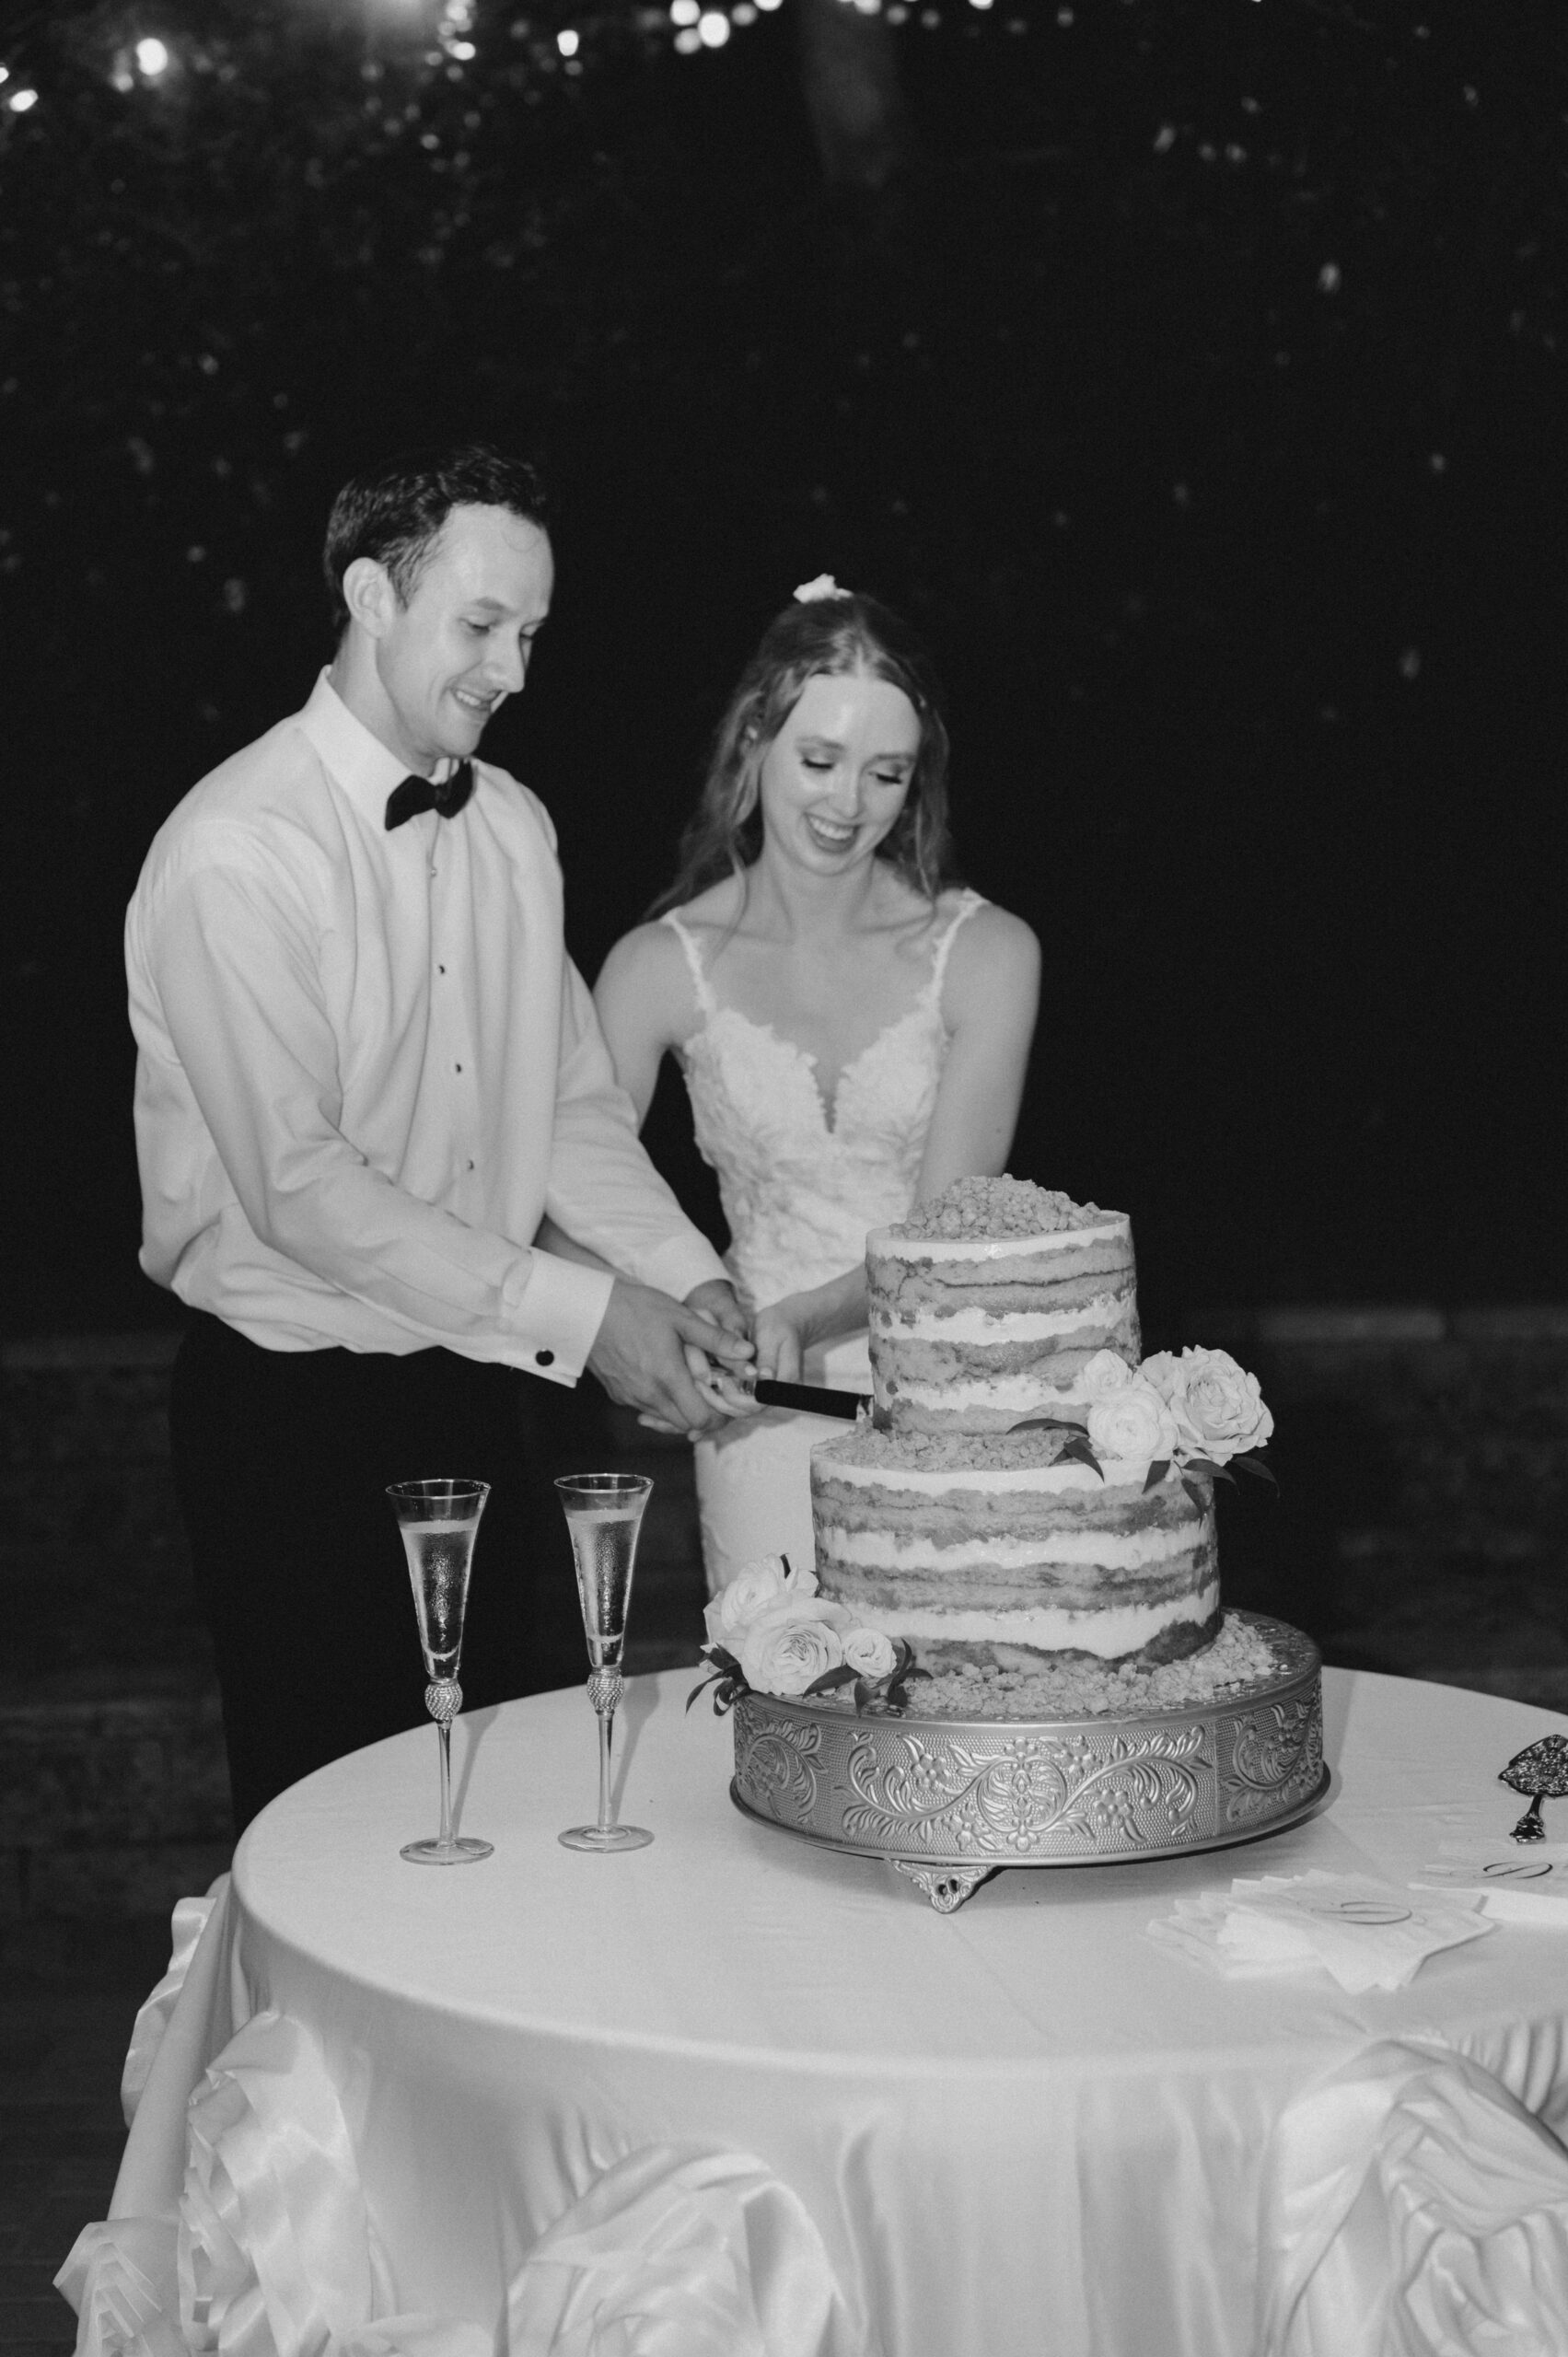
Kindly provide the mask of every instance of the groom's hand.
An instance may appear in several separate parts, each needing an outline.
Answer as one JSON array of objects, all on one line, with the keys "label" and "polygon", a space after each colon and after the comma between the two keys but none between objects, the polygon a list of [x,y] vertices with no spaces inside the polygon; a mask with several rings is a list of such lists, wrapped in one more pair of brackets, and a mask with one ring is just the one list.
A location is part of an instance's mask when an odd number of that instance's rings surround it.
[{"label": "groom's hand", "polygon": [[[738,1369],[748,1364],[753,1353],[731,1290],[715,1280],[698,1287],[684,1305],[656,1290],[618,1277],[587,1364],[614,1401],[641,1410],[643,1421],[656,1429],[678,1431],[693,1437],[726,1422],[724,1412],[698,1388],[685,1353],[689,1344],[725,1369]],[[735,1329],[703,1311],[710,1306],[734,1312]]]}]

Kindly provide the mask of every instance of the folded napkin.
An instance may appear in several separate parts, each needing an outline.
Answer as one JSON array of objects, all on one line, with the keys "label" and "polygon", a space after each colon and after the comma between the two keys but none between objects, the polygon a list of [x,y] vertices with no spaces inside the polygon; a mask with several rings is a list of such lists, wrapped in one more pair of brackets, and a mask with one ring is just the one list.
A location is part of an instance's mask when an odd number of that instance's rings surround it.
[{"label": "folded napkin", "polygon": [[1480,1907],[1490,1917],[1544,1929],[1568,1929],[1568,1843],[1519,1845],[1504,1836],[1491,1841],[1446,1844],[1438,1859],[1423,1866],[1413,1880],[1416,1888],[1436,1890],[1449,1899],[1462,1898]]},{"label": "folded napkin", "polygon": [[1178,1899],[1175,1915],[1156,1920],[1146,1928],[1154,1940],[1191,1957],[1225,1979],[1267,1978],[1321,1968],[1349,1992],[1405,1987],[1429,1955],[1487,1934],[1495,1925],[1470,1907],[1365,1876],[1312,1870],[1293,1877],[1236,1878],[1229,1891],[1206,1891],[1194,1899]]}]

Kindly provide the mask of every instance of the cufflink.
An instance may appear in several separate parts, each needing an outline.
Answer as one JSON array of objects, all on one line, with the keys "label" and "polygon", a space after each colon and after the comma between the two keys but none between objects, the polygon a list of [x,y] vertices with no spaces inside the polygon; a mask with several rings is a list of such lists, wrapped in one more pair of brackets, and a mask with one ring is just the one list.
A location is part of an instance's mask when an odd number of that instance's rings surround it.
[{"label": "cufflink", "polygon": [[547,1348],[537,1351],[535,1354],[537,1364],[542,1367],[547,1367],[554,1364],[554,1354],[552,1351]]}]

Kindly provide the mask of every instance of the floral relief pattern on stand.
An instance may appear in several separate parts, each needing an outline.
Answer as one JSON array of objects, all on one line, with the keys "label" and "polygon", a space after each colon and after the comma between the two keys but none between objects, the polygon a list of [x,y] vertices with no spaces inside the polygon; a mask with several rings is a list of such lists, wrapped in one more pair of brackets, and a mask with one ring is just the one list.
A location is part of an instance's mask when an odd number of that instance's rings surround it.
[{"label": "floral relief pattern on stand", "polygon": [[1086,1855],[1182,1840],[1198,1811],[1201,1772],[1211,1771],[1203,1727],[1191,1725],[1132,1735],[1108,1730],[1105,1736],[1014,1736],[990,1751],[956,1742],[935,1747],[910,1734],[866,1734],[854,1743],[850,1757],[842,1830],[846,1838],[915,1851],[1022,1856],[1081,1838]]},{"label": "floral relief pattern on stand", "polygon": [[823,1733],[818,1725],[775,1720],[761,1724],[742,1697],[736,1708],[736,1790],[749,1805],[779,1822],[807,1823],[817,1809]]},{"label": "floral relief pattern on stand", "polygon": [[1236,1725],[1229,1773],[1221,1776],[1226,1822],[1234,1825],[1258,1815],[1272,1814],[1281,1804],[1316,1791],[1323,1772],[1321,1707],[1317,1690],[1249,1715]]}]

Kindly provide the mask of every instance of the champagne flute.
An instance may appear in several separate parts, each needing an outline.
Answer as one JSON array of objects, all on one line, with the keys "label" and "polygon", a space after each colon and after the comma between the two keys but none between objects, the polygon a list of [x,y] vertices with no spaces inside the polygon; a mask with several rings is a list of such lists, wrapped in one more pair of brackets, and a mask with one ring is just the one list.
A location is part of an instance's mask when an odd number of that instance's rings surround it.
[{"label": "champagne flute", "polygon": [[654,1836],[646,1829],[615,1822],[610,1777],[612,1724],[622,1689],[621,1666],[633,1567],[642,1517],[653,1483],[649,1478],[611,1473],[590,1473],[556,1479],[573,1549],[581,1608],[591,1667],[587,1688],[598,1721],[599,1793],[598,1824],[569,1829],[558,1836],[563,1846],[593,1852],[625,1851],[647,1845]]},{"label": "champagne flute", "polygon": [[474,1540],[490,1487],[477,1480],[435,1479],[390,1484],[386,1492],[396,1513],[406,1554],[427,1676],[425,1705],[437,1725],[440,1771],[440,1830],[437,1838],[412,1841],[401,1848],[401,1856],[414,1863],[447,1865],[475,1862],[493,1854],[493,1844],[475,1839],[453,1836],[450,1786],[450,1729],[463,1701],[458,1677]]}]

